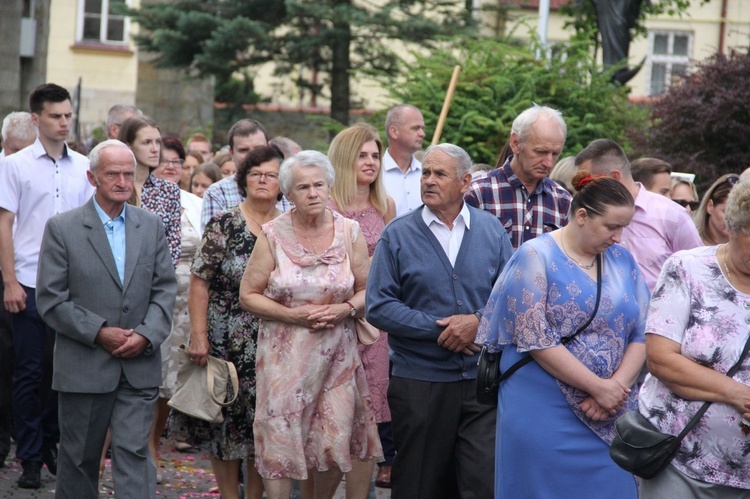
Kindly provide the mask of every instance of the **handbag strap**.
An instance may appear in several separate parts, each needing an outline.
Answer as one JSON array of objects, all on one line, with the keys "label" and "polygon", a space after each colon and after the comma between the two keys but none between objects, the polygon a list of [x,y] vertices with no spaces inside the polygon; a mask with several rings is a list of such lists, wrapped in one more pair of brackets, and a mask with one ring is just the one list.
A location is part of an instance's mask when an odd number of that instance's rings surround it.
[{"label": "handbag strap", "polygon": [[[593,312],[586,322],[580,327],[576,331],[573,335],[561,338],[561,342],[564,346],[571,341],[577,335],[587,328],[593,320],[598,311],[601,295],[601,286],[602,260],[600,252],[596,257],[597,261],[597,288],[595,306]],[[533,357],[530,355],[516,362],[498,378],[498,384],[509,377],[519,369],[532,361]]]},{"label": "handbag strap", "polygon": [[[690,420],[685,427],[676,438],[676,442],[681,442],[685,437],[697,424],[713,402],[705,402],[697,412]],[[733,365],[727,373],[727,377],[732,377],[741,367],[742,363],[750,350],[750,335],[748,335],[748,339],[746,341],[738,361]]]},{"label": "handbag strap", "polygon": [[[239,392],[238,377],[236,369],[232,362],[223,361],[212,356],[208,356],[206,370],[207,368],[207,381],[208,391],[212,400],[218,405],[224,407],[233,404],[237,397]],[[222,365],[227,366],[230,381],[233,389],[233,398],[228,401],[223,401],[217,400],[214,390],[215,381],[214,376],[215,367]]]},{"label": "handbag strap", "polygon": [[600,303],[601,296],[602,266],[602,260],[601,253],[596,254],[597,264],[597,288],[595,304],[593,312],[585,323],[580,327],[576,331],[573,335],[561,338],[561,343],[565,345],[572,341],[575,337],[590,325],[597,313]]}]

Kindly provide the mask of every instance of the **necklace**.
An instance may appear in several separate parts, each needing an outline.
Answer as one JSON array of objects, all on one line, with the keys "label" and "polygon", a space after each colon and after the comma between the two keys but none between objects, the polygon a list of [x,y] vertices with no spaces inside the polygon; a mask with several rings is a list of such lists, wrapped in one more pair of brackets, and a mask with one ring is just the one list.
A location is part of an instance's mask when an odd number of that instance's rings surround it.
[{"label": "necklace", "polygon": [[[258,222],[258,220],[251,214],[251,209],[241,203],[240,208],[245,217],[257,225],[257,226],[262,232],[262,223]],[[273,216],[270,220],[274,218],[279,214],[274,209]]]},{"label": "necklace", "polygon": [[727,263],[728,257],[729,244],[727,243],[723,246],[724,250],[724,259],[723,257],[724,263],[724,268],[728,282],[729,282],[731,286],[732,284],[731,274]]},{"label": "necklace", "polygon": [[[316,247],[312,242],[310,238],[299,226],[295,226],[294,221],[294,216],[292,216],[292,225],[295,230],[297,234],[301,234],[306,241],[308,245],[309,249],[311,249],[314,255],[320,254]],[[326,234],[320,234],[313,237],[316,241],[322,236]]]},{"label": "necklace", "polygon": [[596,262],[596,255],[590,264],[586,265],[582,264],[568,253],[565,247],[564,241],[564,237],[565,229],[562,229],[560,235],[560,239],[562,246],[563,251],[566,255],[570,259],[580,267],[586,270],[593,268]]}]

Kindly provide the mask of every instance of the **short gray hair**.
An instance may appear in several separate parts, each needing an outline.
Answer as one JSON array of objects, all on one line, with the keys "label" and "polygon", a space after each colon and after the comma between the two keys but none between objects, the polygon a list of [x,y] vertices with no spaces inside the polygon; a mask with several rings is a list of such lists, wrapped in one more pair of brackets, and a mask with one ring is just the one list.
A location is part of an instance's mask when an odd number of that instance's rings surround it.
[{"label": "short gray hair", "polygon": [[121,104],[115,104],[109,109],[106,123],[108,127],[112,124],[121,125],[124,120],[131,116],[137,115],[141,115],[144,113],[139,109],[133,105]]},{"label": "short gray hair", "polygon": [[727,199],[724,216],[726,228],[730,232],[734,234],[747,233],[750,231],[750,179],[745,177],[740,179],[732,188]]},{"label": "short gray hair", "polygon": [[333,186],[335,179],[335,171],[328,157],[318,151],[308,150],[304,150],[284,160],[279,169],[279,186],[283,194],[288,197],[292,187],[294,170],[297,168],[318,168],[324,171],[326,180],[329,187]]},{"label": "short gray hair", "polygon": [[517,116],[512,125],[511,132],[515,134],[520,144],[525,144],[532,127],[541,116],[547,116],[555,121],[558,125],[565,139],[567,132],[567,126],[560,111],[547,106],[541,106],[535,103],[533,106],[523,111]]},{"label": "short gray hair", "polygon": [[136,164],[136,160],[129,146],[119,140],[113,139],[109,139],[100,143],[92,149],[88,156],[90,161],[90,169],[94,174],[100,165],[102,152],[109,147],[122,147],[128,150],[133,160],[134,169]]},{"label": "short gray hair", "polygon": [[22,111],[20,112],[11,112],[3,119],[1,133],[2,141],[7,141],[10,136],[26,142],[30,142],[36,139],[37,135],[37,128],[33,123],[31,113]]},{"label": "short gray hair", "polygon": [[456,171],[456,178],[461,179],[465,174],[470,173],[473,165],[472,161],[468,153],[460,147],[456,145],[448,143],[442,143],[435,145],[430,145],[425,152],[422,162],[424,163],[433,152],[440,151],[457,160]]}]

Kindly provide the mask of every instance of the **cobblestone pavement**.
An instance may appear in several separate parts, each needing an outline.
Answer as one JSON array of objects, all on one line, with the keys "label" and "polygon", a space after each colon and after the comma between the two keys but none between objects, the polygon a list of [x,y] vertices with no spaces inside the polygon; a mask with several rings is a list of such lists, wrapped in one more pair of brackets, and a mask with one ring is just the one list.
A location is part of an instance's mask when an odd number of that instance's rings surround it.
[{"label": "cobblestone pavement", "polygon": [[[157,485],[157,498],[180,499],[219,498],[209,460],[205,452],[190,454],[174,451],[170,442],[163,438],[161,447],[162,455],[160,470],[162,477],[162,483]],[[42,488],[35,490],[18,489],[16,482],[21,474],[21,465],[14,459],[13,450],[0,471],[0,499],[54,499],[55,479],[44,466],[42,472]],[[103,479],[100,483],[100,498],[114,497],[113,484],[108,460]],[[390,490],[372,487],[369,499],[390,499]],[[343,482],[334,499],[345,499]]]}]

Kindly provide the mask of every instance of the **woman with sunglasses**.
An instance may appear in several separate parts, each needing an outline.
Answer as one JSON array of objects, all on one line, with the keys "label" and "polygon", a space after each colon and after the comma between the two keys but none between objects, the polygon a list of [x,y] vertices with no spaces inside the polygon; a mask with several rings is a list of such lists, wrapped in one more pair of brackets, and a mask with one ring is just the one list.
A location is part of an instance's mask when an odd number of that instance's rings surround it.
[{"label": "woman with sunglasses", "polygon": [[693,220],[704,245],[709,246],[713,246],[729,242],[729,234],[725,226],[724,213],[728,196],[733,187],[739,180],[738,174],[725,174],[715,181],[709,188],[705,194],[701,203],[694,215]]},{"label": "woman with sunglasses", "polygon": [[694,183],[682,177],[673,177],[671,181],[670,198],[677,203],[686,208],[691,215],[697,210],[700,204],[697,190]]}]

